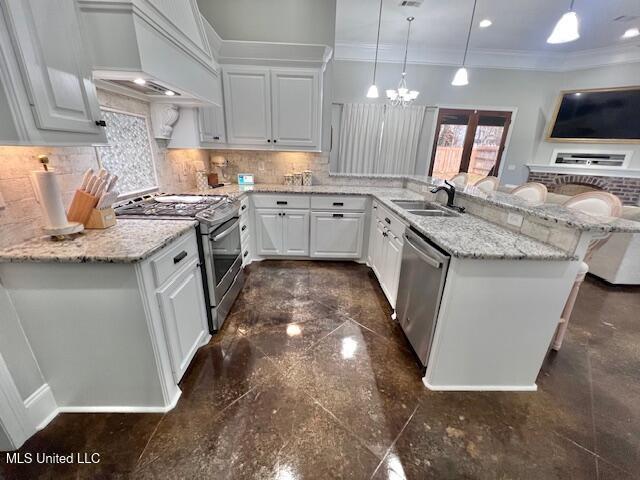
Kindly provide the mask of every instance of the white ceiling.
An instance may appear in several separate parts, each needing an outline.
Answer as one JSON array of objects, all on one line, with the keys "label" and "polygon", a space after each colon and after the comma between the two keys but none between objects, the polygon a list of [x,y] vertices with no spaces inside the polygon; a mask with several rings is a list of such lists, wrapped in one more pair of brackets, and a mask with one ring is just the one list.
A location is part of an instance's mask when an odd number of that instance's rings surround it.
[{"label": "white ceiling", "polygon": [[[549,45],[546,40],[560,16],[569,9],[569,0],[478,0],[469,50],[476,53],[476,63],[481,64],[493,62],[485,58],[489,53],[502,58],[502,64],[510,57],[517,64],[522,61],[514,56],[525,56],[533,66],[547,62],[552,70],[569,56],[585,57],[587,53],[599,54],[600,58],[594,64],[603,64],[602,54],[611,56],[611,63],[640,60],[640,37],[622,41],[621,36],[627,28],[640,27],[640,0],[575,0],[575,9],[580,19],[581,38],[571,44]],[[400,7],[400,0],[383,0],[383,15],[380,41],[389,61],[400,60],[406,35],[406,16],[414,16],[409,54],[409,60],[419,63],[456,63],[464,48],[474,0],[425,0],[420,7]],[[336,58],[351,58],[363,60],[370,57],[371,49],[375,47],[379,4],[377,0],[337,0],[336,25]],[[478,22],[485,18],[490,18],[494,25],[484,29],[478,28]],[[620,16],[632,17],[615,21]]]}]

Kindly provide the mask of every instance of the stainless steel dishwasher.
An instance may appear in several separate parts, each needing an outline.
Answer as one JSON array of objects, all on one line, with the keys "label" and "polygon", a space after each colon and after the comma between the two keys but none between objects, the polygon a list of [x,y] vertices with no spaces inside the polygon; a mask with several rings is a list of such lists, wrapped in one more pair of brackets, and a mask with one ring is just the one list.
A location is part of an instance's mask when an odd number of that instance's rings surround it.
[{"label": "stainless steel dishwasher", "polygon": [[431,347],[443,291],[450,260],[450,256],[434,245],[413,229],[408,228],[405,232],[396,309],[399,323],[424,367],[426,367]]}]

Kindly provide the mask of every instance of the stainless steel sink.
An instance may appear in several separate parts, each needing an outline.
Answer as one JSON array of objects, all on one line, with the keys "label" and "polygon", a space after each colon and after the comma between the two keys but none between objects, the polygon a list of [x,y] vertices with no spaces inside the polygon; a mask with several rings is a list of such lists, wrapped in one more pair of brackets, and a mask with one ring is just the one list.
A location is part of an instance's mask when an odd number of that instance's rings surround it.
[{"label": "stainless steel sink", "polygon": [[450,212],[442,210],[436,210],[426,209],[424,210],[406,210],[410,213],[418,216],[431,217],[445,217],[454,216],[454,214]]},{"label": "stainless steel sink", "polygon": [[408,210],[429,210],[438,209],[431,202],[421,201],[398,200],[394,200],[391,202],[399,207]]},{"label": "stainless steel sink", "polygon": [[392,203],[401,208],[406,210],[410,213],[415,215],[428,217],[429,216],[442,216],[446,217],[457,216],[458,214],[449,209],[432,202],[423,201],[393,200]]}]

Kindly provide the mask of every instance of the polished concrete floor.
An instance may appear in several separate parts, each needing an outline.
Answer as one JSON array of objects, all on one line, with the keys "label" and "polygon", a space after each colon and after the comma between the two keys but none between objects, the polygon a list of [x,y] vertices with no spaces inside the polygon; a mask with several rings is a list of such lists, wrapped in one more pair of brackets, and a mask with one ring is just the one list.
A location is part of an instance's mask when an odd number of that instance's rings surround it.
[{"label": "polished concrete floor", "polygon": [[583,285],[563,349],[544,364],[535,393],[437,393],[426,390],[420,380],[420,371],[401,332],[391,321],[389,307],[369,268],[351,263],[271,262],[251,265],[245,287],[221,333],[200,350],[181,384],[183,394],[177,408],[166,414],[62,414],[29,441],[20,452],[100,452],[102,461],[96,465],[7,465],[0,459],[0,478],[94,478],[333,479],[629,479],[640,476],[640,289],[611,288],[590,279]]}]

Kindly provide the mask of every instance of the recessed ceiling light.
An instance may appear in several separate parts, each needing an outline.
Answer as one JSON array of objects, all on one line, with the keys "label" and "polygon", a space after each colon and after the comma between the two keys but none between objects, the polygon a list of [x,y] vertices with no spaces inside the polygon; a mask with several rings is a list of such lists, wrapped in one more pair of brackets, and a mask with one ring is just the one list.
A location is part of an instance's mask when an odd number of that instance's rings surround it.
[{"label": "recessed ceiling light", "polygon": [[636,28],[631,28],[627,30],[626,30],[622,36],[623,39],[638,37],[636,36],[640,36],[640,29]]},{"label": "recessed ceiling light", "polygon": [[140,85],[144,85],[146,84],[146,80],[142,78],[136,78],[134,81],[135,84]]},{"label": "recessed ceiling light", "polygon": [[489,19],[484,19],[479,22],[479,27],[482,28],[486,28],[492,25],[492,21]]},{"label": "recessed ceiling light", "polygon": [[166,94],[164,95],[170,96],[174,96],[175,94],[176,93],[170,90],[166,90],[164,93]]}]

